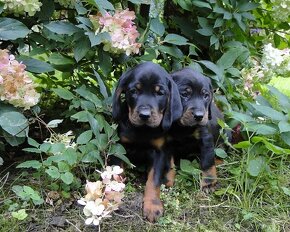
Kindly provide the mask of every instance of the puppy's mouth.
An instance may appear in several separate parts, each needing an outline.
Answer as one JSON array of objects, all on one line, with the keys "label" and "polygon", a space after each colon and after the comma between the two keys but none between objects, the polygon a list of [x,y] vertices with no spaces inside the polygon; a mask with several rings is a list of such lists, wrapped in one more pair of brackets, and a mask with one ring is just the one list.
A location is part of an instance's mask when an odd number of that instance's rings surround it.
[{"label": "puppy's mouth", "polygon": [[137,127],[146,125],[146,126],[154,128],[160,126],[161,122],[163,118],[163,113],[158,111],[159,110],[148,108],[150,107],[140,107],[137,109],[131,109],[129,106],[129,120],[133,125]]},{"label": "puppy's mouth", "polygon": [[208,122],[208,113],[207,111],[197,110],[187,109],[183,114],[179,121],[178,121],[180,125],[184,126],[188,126],[190,127],[198,125],[203,126],[207,124]]}]

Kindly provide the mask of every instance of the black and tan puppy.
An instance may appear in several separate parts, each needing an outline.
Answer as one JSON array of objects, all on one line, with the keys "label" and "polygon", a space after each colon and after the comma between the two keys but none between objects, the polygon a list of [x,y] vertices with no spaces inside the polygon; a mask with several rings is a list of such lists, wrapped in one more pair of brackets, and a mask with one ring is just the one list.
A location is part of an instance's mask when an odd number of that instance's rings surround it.
[{"label": "black and tan puppy", "polygon": [[172,139],[171,144],[171,148],[177,157],[187,158],[194,153],[199,159],[202,172],[201,189],[207,192],[214,191],[217,181],[217,176],[215,164],[215,157],[214,148],[219,136],[219,126],[217,122],[218,118],[223,118],[223,116],[217,107],[213,102],[213,91],[210,79],[199,73],[189,68],[185,68],[171,74],[174,81],[177,84],[183,107],[183,113],[178,122],[174,123],[171,128],[170,133]]},{"label": "black and tan puppy", "polygon": [[163,212],[163,206],[160,197],[160,186],[166,174],[170,179],[170,157],[166,149],[166,134],[172,123],[180,117],[182,113],[182,107],[181,102],[176,85],[169,74],[160,66],[151,62],[147,62],[138,65],[122,75],[118,83],[113,99],[113,118],[118,124],[118,132],[122,143],[126,149],[128,158],[136,165],[146,163],[148,166],[148,174],[143,201],[144,203],[143,208],[144,216],[151,222],[155,221]]}]

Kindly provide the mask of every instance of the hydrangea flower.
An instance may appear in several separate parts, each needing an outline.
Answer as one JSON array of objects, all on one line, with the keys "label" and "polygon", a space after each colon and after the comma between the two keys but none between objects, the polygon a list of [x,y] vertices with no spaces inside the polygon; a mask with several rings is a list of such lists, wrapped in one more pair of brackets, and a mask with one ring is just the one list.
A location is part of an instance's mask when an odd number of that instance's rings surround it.
[{"label": "hydrangea flower", "polygon": [[27,72],[25,70],[26,66],[23,64],[18,62],[13,55],[9,55],[7,50],[0,50],[0,100],[9,102],[11,104],[17,107],[23,107],[24,109],[28,109],[38,103],[40,95],[35,91],[35,87],[32,81],[28,76]]},{"label": "hydrangea flower", "polygon": [[103,16],[90,16],[93,23],[97,24],[99,28],[96,30],[96,34],[106,32],[110,35],[111,39],[110,41],[106,40],[104,43],[104,50],[112,53],[119,54],[125,52],[127,56],[128,56],[134,53],[136,54],[139,53],[139,49],[142,45],[140,43],[136,43],[136,40],[140,35],[136,28],[133,21],[136,17],[134,11],[129,11],[127,8],[126,10],[118,11],[113,15],[107,13]]},{"label": "hydrangea flower", "polygon": [[119,176],[124,170],[118,166],[107,166],[103,172],[98,171],[101,175],[102,181],[92,182],[88,181],[85,187],[86,193],[85,197],[78,200],[79,205],[84,205],[83,212],[86,217],[85,224],[99,225],[103,218],[110,217],[110,213],[117,210],[122,201],[123,195],[123,191],[125,187],[124,180]]},{"label": "hydrangea flower", "polygon": [[17,16],[20,15],[25,15],[27,12],[29,16],[34,16],[37,11],[40,11],[40,6],[41,8],[42,4],[39,0],[2,0],[0,1],[4,3],[4,8],[3,6],[4,12],[11,14],[9,13],[11,13]]}]

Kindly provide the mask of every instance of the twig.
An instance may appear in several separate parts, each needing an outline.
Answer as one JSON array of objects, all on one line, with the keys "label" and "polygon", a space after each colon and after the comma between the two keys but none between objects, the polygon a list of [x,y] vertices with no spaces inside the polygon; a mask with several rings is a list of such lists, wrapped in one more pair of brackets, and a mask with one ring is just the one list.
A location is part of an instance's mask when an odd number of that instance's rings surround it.
[{"label": "twig", "polygon": [[73,223],[66,219],[66,222],[74,227],[78,232],[83,232],[78,228],[73,224]]},{"label": "twig", "polygon": [[204,205],[201,205],[198,207],[203,208],[213,208],[221,206],[221,205],[225,203],[223,201],[222,203],[215,205],[208,206]]}]

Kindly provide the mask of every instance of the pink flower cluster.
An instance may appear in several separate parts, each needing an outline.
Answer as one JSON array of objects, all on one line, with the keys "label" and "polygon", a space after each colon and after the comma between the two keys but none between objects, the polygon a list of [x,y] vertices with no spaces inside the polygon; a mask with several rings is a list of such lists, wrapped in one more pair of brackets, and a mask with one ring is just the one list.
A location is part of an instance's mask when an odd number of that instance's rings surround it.
[{"label": "pink flower cluster", "polygon": [[104,41],[104,50],[113,53],[119,54],[125,52],[127,56],[135,53],[135,54],[139,53],[139,49],[142,45],[140,43],[136,43],[136,39],[138,38],[139,34],[133,21],[136,17],[134,11],[130,11],[128,9],[120,11],[117,11],[113,16],[108,13],[104,16],[100,16],[92,17],[93,20],[97,20],[99,28],[95,33],[108,32],[111,38],[111,41]]},{"label": "pink flower cluster", "polygon": [[7,50],[0,50],[0,101],[6,101],[11,104],[17,107],[23,107],[24,109],[28,109],[33,106],[36,105],[39,100],[40,95],[35,91],[34,85],[32,81],[28,76],[25,70],[26,66],[23,64],[18,62],[13,55],[9,55]]},{"label": "pink flower cluster", "polygon": [[117,210],[120,204],[123,197],[123,191],[125,187],[124,180],[120,175],[124,170],[118,166],[107,166],[105,171],[101,172],[102,181],[91,182],[87,181],[86,188],[85,186],[86,193],[85,197],[78,200],[78,203],[85,206],[83,209],[83,213],[87,218],[84,224],[90,224],[99,225],[101,220],[104,218],[109,217],[111,212]]}]

